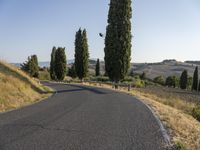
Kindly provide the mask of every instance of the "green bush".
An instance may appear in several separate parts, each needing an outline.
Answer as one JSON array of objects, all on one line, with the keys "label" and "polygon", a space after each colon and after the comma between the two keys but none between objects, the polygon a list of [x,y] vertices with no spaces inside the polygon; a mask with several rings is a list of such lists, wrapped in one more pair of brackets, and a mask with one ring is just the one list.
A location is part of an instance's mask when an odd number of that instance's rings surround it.
[{"label": "green bush", "polygon": [[153,81],[158,84],[163,85],[165,84],[165,81],[163,76],[159,76],[155,77]]},{"label": "green bush", "polygon": [[40,71],[39,74],[39,79],[42,80],[50,80],[51,79],[50,74],[48,71]]},{"label": "green bush", "polygon": [[134,78],[130,76],[128,76],[124,78],[122,82],[133,82],[134,80]]},{"label": "green bush", "polygon": [[91,77],[90,80],[93,81],[104,82],[108,82],[109,80],[109,78],[104,76],[98,76],[96,77]]},{"label": "green bush", "polygon": [[196,106],[198,107],[193,108],[192,112],[192,116],[199,121],[200,121],[200,106]]},{"label": "green bush", "polygon": [[133,87],[140,88],[145,87],[145,81],[139,79],[135,79],[132,85]]},{"label": "green bush", "polygon": [[181,142],[176,142],[174,146],[173,150],[187,150],[184,144],[180,143]]}]

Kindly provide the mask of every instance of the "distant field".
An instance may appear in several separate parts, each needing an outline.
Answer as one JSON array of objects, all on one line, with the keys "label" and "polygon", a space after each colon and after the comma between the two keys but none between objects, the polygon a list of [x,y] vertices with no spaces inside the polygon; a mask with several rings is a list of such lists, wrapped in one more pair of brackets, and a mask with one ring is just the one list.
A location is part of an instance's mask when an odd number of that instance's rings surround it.
[{"label": "distant field", "polygon": [[170,100],[171,99],[182,100],[186,102],[198,104],[200,104],[200,94],[196,92],[189,91],[189,90],[187,91],[176,88],[171,88],[160,86],[148,86],[145,88],[141,88],[136,90],[149,94],[154,94],[159,97],[162,98],[166,98]]}]

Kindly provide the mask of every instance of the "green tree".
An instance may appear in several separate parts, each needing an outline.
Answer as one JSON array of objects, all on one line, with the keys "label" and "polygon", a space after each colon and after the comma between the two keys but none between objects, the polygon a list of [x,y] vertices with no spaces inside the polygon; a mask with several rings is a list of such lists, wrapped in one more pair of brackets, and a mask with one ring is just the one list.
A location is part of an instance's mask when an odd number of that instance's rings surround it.
[{"label": "green tree", "polygon": [[105,67],[106,73],[112,81],[117,82],[121,81],[127,74],[130,66],[131,46],[131,37],[132,39],[131,32],[131,19],[132,15],[131,0],[110,0],[110,5],[108,17],[108,23],[105,40],[105,50],[104,48],[105,54],[105,58],[104,56],[105,62]]},{"label": "green tree", "polygon": [[66,76],[67,68],[66,56],[65,52],[65,48],[63,48],[59,47],[56,51],[55,56],[55,72],[57,80],[61,81],[64,80],[65,76]]},{"label": "green tree", "polygon": [[68,72],[68,76],[73,77],[71,78],[76,78],[77,77],[75,68],[75,64],[74,64],[69,68]]},{"label": "green tree", "polygon": [[169,87],[174,87],[174,88],[179,86],[179,78],[175,76],[170,76],[166,78],[166,80],[165,85]]},{"label": "green tree", "polygon": [[145,80],[146,78],[146,73],[144,72],[140,75],[140,79]]},{"label": "green tree", "polygon": [[39,76],[39,68],[37,55],[33,55],[32,54],[31,59],[30,68],[31,66],[30,71],[30,75],[33,77],[38,78]]},{"label": "green tree", "polygon": [[50,75],[52,80],[56,80],[55,67],[55,57],[56,51],[56,47],[53,47],[51,55],[50,69]]},{"label": "green tree", "polygon": [[27,61],[23,62],[25,63],[20,64],[21,68],[21,70],[23,70],[25,72],[29,73],[30,69],[30,61],[31,63],[30,59],[32,58],[28,57]]},{"label": "green tree", "polygon": [[26,72],[32,77],[38,78],[39,76],[39,69],[37,55],[33,55],[30,57],[28,57],[28,60],[22,64],[21,65],[21,69]]},{"label": "green tree", "polygon": [[82,50],[81,46],[82,36],[82,32],[81,28],[76,32],[75,43],[75,66],[76,74],[79,78],[80,77],[82,70],[81,63],[82,65],[82,55],[81,57]]},{"label": "green tree", "polygon": [[188,80],[188,74],[187,70],[184,70],[181,75],[180,80],[180,88],[182,89],[186,89],[187,88]]},{"label": "green tree", "polygon": [[188,79],[187,88],[190,89],[192,88],[193,78],[192,77],[188,77]]},{"label": "green tree", "polygon": [[156,83],[161,84],[159,85],[164,85],[165,81],[164,82],[164,77],[162,76],[158,76],[156,77],[155,77],[153,81]]},{"label": "green tree", "polygon": [[82,32],[81,28],[77,31],[76,35],[75,44],[75,64],[76,74],[81,80],[87,76],[88,72],[88,61],[89,57],[88,46],[87,34],[85,28]]},{"label": "green tree", "polygon": [[95,70],[96,76],[100,76],[100,62],[98,58],[97,61]]},{"label": "green tree", "polygon": [[84,29],[82,35],[82,68],[83,66],[82,71],[82,76],[80,76],[80,79],[82,79],[86,77],[88,73],[88,63],[89,55],[88,46],[87,33],[86,29]]},{"label": "green tree", "polygon": [[194,72],[193,79],[192,90],[197,91],[198,89],[198,80],[199,82],[198,75],[198,67],[196,67]]}]

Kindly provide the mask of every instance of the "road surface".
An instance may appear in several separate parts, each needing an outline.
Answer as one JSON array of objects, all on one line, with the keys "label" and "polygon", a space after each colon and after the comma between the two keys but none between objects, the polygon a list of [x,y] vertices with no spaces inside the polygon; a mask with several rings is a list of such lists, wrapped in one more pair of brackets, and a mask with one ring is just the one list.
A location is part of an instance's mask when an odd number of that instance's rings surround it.
[{"label": "road surface", "polygon": [[155,118],[147,107],[138,100],[126,94],[104,89],[87,87],[75,85],[70,85],[46,83],[45,84],[57,90],[57,93],[48,99],[27,107],[6,113],[0,114],[0,150],[165,150],[165,146],[164,139],[160,130],[160,128]]}]

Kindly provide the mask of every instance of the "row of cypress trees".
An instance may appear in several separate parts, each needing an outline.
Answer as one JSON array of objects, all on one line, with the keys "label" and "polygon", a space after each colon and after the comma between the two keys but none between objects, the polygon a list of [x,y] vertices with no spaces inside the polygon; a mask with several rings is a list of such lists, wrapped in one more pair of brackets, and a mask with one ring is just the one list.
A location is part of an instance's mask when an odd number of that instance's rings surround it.
[{"label": "row of cypress trees", "polygon": [[28,60],[22,64],[21,65],[21,69],[26,72],[32,77],[38,78],[39,76],[39,68],[37,55],[33,55],[29,57],[28,56]]},{"label": "row of cypress trees", "polygon": [[75,63],[74,65],[76,74],[79,78],[79,79],[83,80],[83,78],[85,78],[87,76],[88,72],[88,61],[89,57],[88,44],[87,34],[86,29],[82,30],[81,28],[76,32],[75,41]]},{"label": "row of cypress trees", "polygon": [[[108,16],[108,23],[106,31],[105,44],[105,50],[104,48],[105,55],[104,59],[105,61],[105,65],[106,75],[108,75],[111,81],[116,82],[116,83],[124,79],[128,72],[130,66],[131,54],[131,46],[132,48],[131,41],[132,37],[131,32],[131,19],[132,15],[131,0],[110,0],[110,6]],[[76,74],[81,80],[87,76],[88,72],[88,61],[89,57],[87,37],[87,33],[85,29],[83,31],[81,28],[76,32],[75,43],[75,61],[74,66],[70,69],[70,73]],[[51,60],[51,66],[50,70],[51,78],[55,80],[55,79],[62,80],[66,71],[63,64],[65,64],[64,60],[56,60],[56,54],[58,50],[54,47],[52,51]],[[100,63],[98,59],[96,66],[96,76],[100,75]],[[62,56],[62,59],[64,59],[64,55],[60,55]]]},{"label": "row of cypress trees", "polygon": [[[181,75],[180,78],[180,82],[179,82],[181,90],[182,89],[186,89],[188,88],[189,80],[188,74],[187,70],[184,70]],[[200,91],[200,83],[198,75],[198,67],[196,67],[194,72],[192,84],[192,88],[191,86],[192,91]]]},{"label": "row of cypress trees", "polygon": [[50,75],[52,80],[57,80],[61,81],[65,78],[67,71],[67,60],[65,52],[65,48],[59,47],[58,48],[54,47],[53,47],[51,55],[50,70]]},{"label": "row of cypress trees", "polygon": [[[69,74],[73,77],[77,77],[77,76],[82,80],[87,76],[88,72],[88,62],[89,56],[88,45],[87,34],[86,29],[82,30],[81,28],[76,32],[75,43],[75,62],[69,70],[68,74]],[[67,73],[67,64],[66,59],[65,48],[58,47],[60,48],[53,47],[51,55],[50,70],[50,75],[52,80],[63,80],[65,77]]]}]

